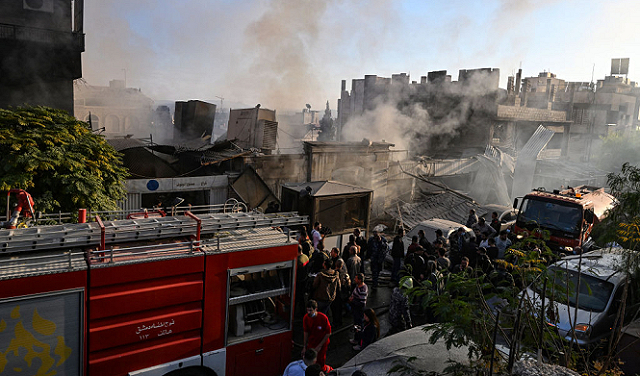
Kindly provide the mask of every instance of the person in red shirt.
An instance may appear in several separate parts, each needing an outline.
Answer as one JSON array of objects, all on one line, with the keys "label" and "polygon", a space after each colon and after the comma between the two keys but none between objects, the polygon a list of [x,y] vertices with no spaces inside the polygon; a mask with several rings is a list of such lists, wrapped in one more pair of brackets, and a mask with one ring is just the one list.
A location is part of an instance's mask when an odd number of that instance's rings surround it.
[{"label": "person in red shirt", "polygon": [[303,323],[304,339],[303,343],[302,354],[308,349],[313,349],[318,353],[316,363],[320,365],[324,368],[326,359],[326,352],[328,347],[330,334],[331,334],[331,326],[326,315],[317,311],[318,305],[315,300],[308,300],[306,307],[307,312],[303,319]]}]

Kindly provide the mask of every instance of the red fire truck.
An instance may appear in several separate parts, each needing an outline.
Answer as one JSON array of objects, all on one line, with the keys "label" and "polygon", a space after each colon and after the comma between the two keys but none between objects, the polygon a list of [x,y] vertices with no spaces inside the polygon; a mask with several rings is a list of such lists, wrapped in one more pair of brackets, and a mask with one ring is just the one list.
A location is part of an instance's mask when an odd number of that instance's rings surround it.
[{"label": "red fire truck", "polygon": [[283,371],[291,356],[294,283],[297,248],[294,234],[286,229],[308,222],[308,218],[292,213],[263,214],[215,212],[195,215],[188,212],[181,216],[104,221],[97,217],[95,222],[0,230],[0,375],[74,375],[109,376],[278,375]]},{"label": "red fire truck", "polygon": [[[549,192],[540,187],[522,198],[514,228],[516,234],[534,233],[539,229],[550,232],[549,247],[557,251],[563,251],[565,247],[575,247],[580,246],[586,251],[593,246],[593,241],[590,236],[593,226],[603,219],[607,210],[613,206],[615,198],[605,192],[603,188],[597,188],[582,186]],[[514,201],[514,208],[518,208],[518,197]]]}]

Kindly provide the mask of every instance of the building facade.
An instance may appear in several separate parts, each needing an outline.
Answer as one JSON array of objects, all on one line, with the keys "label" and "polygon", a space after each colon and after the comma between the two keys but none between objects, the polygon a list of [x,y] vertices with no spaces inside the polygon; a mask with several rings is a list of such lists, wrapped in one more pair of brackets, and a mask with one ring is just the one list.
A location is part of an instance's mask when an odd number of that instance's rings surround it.
[{"label": "building facade", "polygon": [[[77,82],[74,89],[74,110],[76,118],[83,121],[91,122],[92,129],[101,133],[108,138],[131,135],[138,138],[149,137],[151,133],[159,133],[158,126],[154,130],[153,122],[155,118],[166,120],[166,109],[162,109],[156,114],[153,108],[153,101],[142,93],[141,89],[125,87],[125,82],[121,80],[111,80],[108,86],[94,86],[81,82]],[[160,139],[160,134],[154,135],[153,139]]]},{"label": "building facade", "polygon": [[83,0],[16,0],[0,2],[0,75],[0,107],[28,105],[42,105],[64,110],[73,115],[74,110],[73,97],[73,80],[82,77],[81,54],[84,50],[83,17]]}]

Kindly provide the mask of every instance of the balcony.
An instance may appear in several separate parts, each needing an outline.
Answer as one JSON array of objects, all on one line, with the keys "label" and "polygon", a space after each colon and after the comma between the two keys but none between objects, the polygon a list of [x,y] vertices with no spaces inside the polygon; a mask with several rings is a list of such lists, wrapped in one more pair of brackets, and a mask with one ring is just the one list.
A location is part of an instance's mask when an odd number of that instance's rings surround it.
[{"label": "balcony", "polygon": [[50,46],[71,48],[80,52],[84,51],[84,34],[70,31],[68,32],[50,30],[16,25],[4,24],[0,24],[0,40],[13,40],[40,43]]}]

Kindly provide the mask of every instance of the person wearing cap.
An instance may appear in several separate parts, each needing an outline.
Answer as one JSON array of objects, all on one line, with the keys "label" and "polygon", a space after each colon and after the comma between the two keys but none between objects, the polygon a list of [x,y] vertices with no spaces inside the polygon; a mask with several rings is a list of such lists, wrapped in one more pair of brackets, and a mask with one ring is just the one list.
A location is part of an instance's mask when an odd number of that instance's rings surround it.
[{"label": "person wearing cap", "polygon": [[390,328],[386,335],[394,334],[403,331],[412,327],[412,324],[409,306],[409,301],[407,296],[403,290],[413,288],[413,280],[409,277],[400,281],[399,285],[394,288],[392,293],[388,316]]}]

